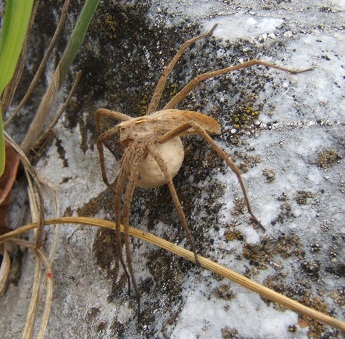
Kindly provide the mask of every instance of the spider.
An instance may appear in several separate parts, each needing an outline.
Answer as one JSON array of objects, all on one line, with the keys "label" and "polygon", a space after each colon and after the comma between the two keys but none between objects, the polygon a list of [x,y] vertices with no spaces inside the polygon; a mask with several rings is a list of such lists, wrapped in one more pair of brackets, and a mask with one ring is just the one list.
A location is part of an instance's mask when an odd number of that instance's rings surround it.
[{"label": "spider", "polygon": [[[310,70],[293,70],[255,59],[233,66],[201,74],[194,78],[173,97],[161,110],[157,110],[168,77],[177,62],[188,47],[196,41],[212,34],[217,24],[210,31],[190,39],[183,44],[170,62],[165,68],[158,82],[145,116],[134,118],[122,113],[103,108],[97,110],[95,116],[96,125],[99,136],[97,140],[97,146],[99,153],[102,177],[104,183],[114,191],[114,198],[116,233],[116,243],[117,253],[127,278],[129,291],[132,282],[138,306],[138,314],[140,318],[140,297],[133,269],[128,230],[131,204],[136,186],[147,188],[152,188],[167,184],[174,204],[190,245],[195,257],[195,261],[198,265],[198,256],[193,238],[189,230],[184,212],[172,180],[177,173],[182,164],[184,154],[183,147],[180,137],[189,134],[196,134],[202,137],[236,175],[243,193],[247,209],[252,221],[264,230],[263,227],[252,211],[244,183],[239,169],[222,149],[217,144],[210,135],[220,134],[221,130],[219,123],[209,116],[193,111],[174,109],[199,83],[211,78],[255,65],[261,65],[295,74]],[[119,173],[114,182],[110,183],[107,176],[105,165],[104,142],[115,138],[124,149]],[[104,117],[119,121],[117,125],[102,133],[101,128],[101,121]],[[123,255],[120,228],[121,221],[124,226],[124,239],[126,254],[126,263]],[[124,194],[124,202],[122,206],[122,198]]]}]

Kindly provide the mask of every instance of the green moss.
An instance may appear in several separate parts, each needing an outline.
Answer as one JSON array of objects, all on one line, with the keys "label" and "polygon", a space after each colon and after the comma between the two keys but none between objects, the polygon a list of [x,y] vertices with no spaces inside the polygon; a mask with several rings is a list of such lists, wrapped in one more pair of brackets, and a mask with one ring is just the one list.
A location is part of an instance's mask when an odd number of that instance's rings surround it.
[{"label": "green moss", "polygon": [[317,159],[317,163],[321,168],[325,168],[326,169],[331,167],[337,162],[341,159],[341,157],[337,150],[330,148],[332,149],[329,149],[319,153]]},{"label": "green moss", "polygon": [[231,211],[231,212],[234,216],[243,215],[245,212],[246,206],[245,199],[241,198],[236,198],[234,201],[234,205],[235,205]]},{"label": "green moss", "polygon": [[239,105],[239,107],[238,105],[230,118],[229,117],[229,122],[237,129],[248,128],[259,116],[260,112],[252,107],[251,106],[247,106]]},{"label": "green moss", "polygon": [[106,26],[108,27],[108,30],[105,31],[109,34],[111,34],[111,32],[115,32],[117,28],[118,25],[115,19],[109,13],[105,13],[105,18],[104,18]]},{"label": "green moss", "polygon": [[296,202],[300,205],[307,205],[309,201],[308,199],[310,199],[314,197],[314,194],[312,192],[306,191],[297,191],[297,194],[295,198]]},{"label": "green moss", "polygon": [[242,232],[241,232],[237,230],[226,230],[224,234],[226,241],[240,240],[241,242],[244,238]]},{"label": "green moss", "polygon": [[243,246],[243,257],[251,262],[249,263],[259,269],[264,269],[273,262],[277,263],[279,265],[277,256],[281,256],[281,260],[286,260],[290,257],[298,258],[299,260],[303,260],[305,256],[305,252],[302,250],[302,246],[300,241],[298,237],[294,235],[285,235],[283,234],[276,239],[272,239],[268,237],[262,239],[261,243],[257,244],[249,244],[245,243]]},{"label": "green moss", "polygon": [[265,182],[268,183],[273,182],[275,179],[275,174],[274,170],[265,168],[265,169],[262,170],[263,174],[266,178]]},{"label": "green moss", "polygon": [[217,287],[212,291],[212,295],[217,298],[227,301],[233,300],[236,296],[236,295],[232,290],[229,284],[223,284]]}]

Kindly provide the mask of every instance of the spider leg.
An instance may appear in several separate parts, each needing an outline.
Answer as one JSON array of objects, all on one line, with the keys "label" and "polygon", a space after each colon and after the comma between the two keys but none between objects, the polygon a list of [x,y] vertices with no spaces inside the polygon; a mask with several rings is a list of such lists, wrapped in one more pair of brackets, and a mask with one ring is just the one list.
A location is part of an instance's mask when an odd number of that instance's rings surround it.
[{"label": "spider leg", "polygon": [[[123,165],[121,169],[117,179],[114,198],[115,219],[116,233],[116,245],[117,255],[120,260],[122,266],[127,278],[128,286],[128,294],[130,294],[130,276],[127,270],[127,267],[125,263],[122,251],[122,244],[120,228],[121,222],[121,215],[122,217],[121,208],[121,200],[122,194],[125,188],[127,174]],[[128,157],[128,153],[125,152],[123,159],[124,161]]]},{"label": "spider leg", "polygon": [[280,70],[294,74],[306,72],[312,70],[312,68],[301,70],[295,70],[263,61],[257,59],[253,59],[243,63],[214,71],[212,71],[201,74],[193,79],[164,106],[163,110],[173,108],[177,105],[201,82],[209,79],[215,77],[237,70],[244,69],[256,65],[262,65],[270,68],[274,68]]},{"label": "spider leg", "polygon": [[188,122],[189,123],[184,123],[166,133],[158,139],[159,144],[160,143],[164,143],[173,138],[180,135],[184,132],[191,128],[191,124]]},{"label": "spider leg", "polygon": [[211,30],[205,33],[190,39],[185,42],[184,43],[170,62],[165,68],[158,82],[153,95],[146,114],[147,115],[157,111],[158,106],[169,75],[177,62],[181,57],[185,51],[191,44],[200,39],[207,36],[211,35],[217,25],[214,25]]},{"label": "spider leg", "polygon": [[229,157],[217,144],[204,129],[192,121],[187,123],[186,123],[179,126],[175,129],[168,132],[159,139],[158,138],[158,142],[162,143],[166,141],[188,129],[193,128],[195,132],[204,138],[204,139],[212,148],[218,155],[218,156],[224,160],[235,174],[236,175],[241,187],[246,204],[248,213],[250,214],[252,220],[261,228],[266,231],[264,227],[261,223],[255,216],[252,211],[251,207],[245,186],[242,178],[241,171]]},{"label": "spider leg", "polygon": [[128,182],[127,189],[125,195],[125,200],[123,208],[124,237],[126,250],[127,265],[135,293],[138,307],[138,319],[140,319],[140,293],[139,293],[134,273],[132,263],[132,257],[130,249],[129,234],[129,221],[131,202],[133,198],[134,193],[139,174],[139,165],[143,158],[143,152],[140,151],[133,154],[133,158],[130,163],[130,172],[128,178]]},{"label": "spider leg", "polygon": [[188,227],[187,222],[182,206],[180,202],[174,185],[166,164],[155,146],[151,144],[152,145],[148,145],[148,149],[159,166],[164,175],[166,181],[170,191],[173,201],[179,217],[182,223],[182,225],[186,233],[189,242],[193,251],[195,259],[195,263],[199,265],[200,264],[198,258],[196,251],[195,243],[191,234]]},{"label": "spider leg", "polygon": [[[107,186],[112,190],[114,191],[113,184],[115,183],[110,183],[107,177],[105,166],[104,147],[103,149],[104,145],[103,142],[108,139],[114,134],[116,134],[118,129],[116,125],[115,127],[100,135],[97,140],[96,144],[99,154],[100,163],[101,167],[101,171],[102,179]],[[109,133],[109,132],[113,132],[114,133]]]},{"label": "spider leg", "polygon": [[125,114],[107,109],[103,108],[101,108],[97,110],[95,114],[95,119],[98,132],[99,132],[100,122],[101,117],[107,117],[114,120],[121,121],[127,121],[132,119],[131,117]]},{"label": "spider leg", "polygon": [[104,155],[103,142],[111,138],[118,133],[119,126],[116,126],[103,133],[101,133],[100,121],[101,117],[107,117],[115,120],[122,121],[130,120],[132,118],[128,116],[119,112],[115,112],[110,110],[101,108],[96,111],[95,115],[95,119],[97,132],[99,136],[96,145],[98,149],[100,161],[102,178],[105,184],[110,188],[114,190],[112,186],[113,184],[109,183],[106,173],[105,166],[105,160]]}]

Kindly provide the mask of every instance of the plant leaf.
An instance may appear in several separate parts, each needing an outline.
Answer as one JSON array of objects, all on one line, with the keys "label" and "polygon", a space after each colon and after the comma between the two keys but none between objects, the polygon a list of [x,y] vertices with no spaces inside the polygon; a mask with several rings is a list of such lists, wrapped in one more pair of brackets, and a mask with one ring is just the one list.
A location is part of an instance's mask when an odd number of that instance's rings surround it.
[{"label": "plant leaf", "polygon": [[[4,20],[0,40],[0,97],[4,89],[10,81],[14,73],[26,34],[31,15],[34,0],[23,0],[19,1],[15,0],[8,0],[6,4]],[[5,164],[5,151],[3,131],[2,113],[0,109],[0,177],[3,173]]]},{"label": "plant leaf", "polygon": [[[3,174],[5,166],[5,150],[4,139],[3,128],[2,111],[0,106],[0,177]],[[1,103],[0,101],[0,105],[1,107]]]},{"label": "plant leaf", "polygon": [[4,22],[1,35],[0,42],[0,93],[1,93],[12,77],[21,51],[23,42],[25,38],[31,14],[33,4],[33,0],[18,1],[12,0],[8,0],[6,5]]}]

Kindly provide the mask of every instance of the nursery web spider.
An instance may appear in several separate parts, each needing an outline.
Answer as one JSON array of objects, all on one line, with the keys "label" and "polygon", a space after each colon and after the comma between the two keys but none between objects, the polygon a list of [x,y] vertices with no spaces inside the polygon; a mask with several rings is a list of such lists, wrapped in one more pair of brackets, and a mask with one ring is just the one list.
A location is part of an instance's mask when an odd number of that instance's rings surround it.
[{"label": "nursery web spider", "polygon": [[[293,70],[255,59],[233,66],[205,73],[194,78],[165,105],[162,110],[157,111],[168,76],[186,49],[194,42],[204,37],[211,35],[216,27],[216,24],[210,31],[188,40],[184,43],[170,62],[165,68],[159,80],[145,116],[134,118],[124,114],[103,108],[97,110],[95,116],[98,135],[97,146],[99,153],[103,181],[115,192],[114,203],[115,208],[116,238],[117,253],[127,277],[129,290],[132,281],[138,305],[138,312],[140,316],[140,298],[133,270],[128,230],[129,226],[130,208],[136,186],[151,188],[167,184],[171,193],[172,199],[195,257],[196,264],[198,259],[193,238],[188,228],[185,215],[174,186],[172,179],[181,167],[183,159],[183,148],[180,137],[189,134],[197,134],[201,136],[236,175],[243,193],[247,209],[254,223],[263,228],[261,224],[252,212],[245,186],[241,176],[241,171],[209,135],[220,134],[221,130],[219,123],[211,117],[198,112],[174,109],[199,83],[211,78],[255,65],[261,65],[295,74],[307,71],[308,70]],[[117,142],[124,148],[120,170],[116,180],[112,184],[108,180],[105,167],[104,142],[116,138]],[[100,123],[103,116],[120,122],[115,126],[102,133]],[[121,221],[124,226],[124,238],[126,253],[126,264],[123,256],[120,229]],[[124,202],[122,207],[122,197],[124,193]]]}]

